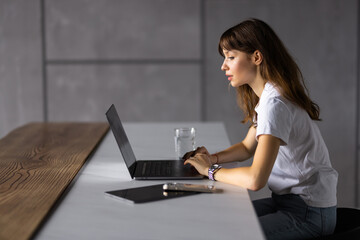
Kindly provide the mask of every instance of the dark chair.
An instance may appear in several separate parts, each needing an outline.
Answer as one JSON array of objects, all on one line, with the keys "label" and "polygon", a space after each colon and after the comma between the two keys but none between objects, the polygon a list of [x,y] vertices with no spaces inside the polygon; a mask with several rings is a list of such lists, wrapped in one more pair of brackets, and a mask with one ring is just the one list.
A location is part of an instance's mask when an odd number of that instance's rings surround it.
[{"label": "dark chair", "polygon": [[360,240],[360,210],[351,208],[337,208],[337,221],[335,230],[333,234],[325,237],[319,238],[317,239],[332,240],[345,240],[349,239]]}]

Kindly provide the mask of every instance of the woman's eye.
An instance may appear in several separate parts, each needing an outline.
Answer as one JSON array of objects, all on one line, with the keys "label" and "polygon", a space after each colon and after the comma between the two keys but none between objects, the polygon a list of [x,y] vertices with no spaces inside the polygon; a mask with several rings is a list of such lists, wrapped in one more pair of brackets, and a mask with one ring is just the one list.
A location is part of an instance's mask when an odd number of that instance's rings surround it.
[{"label": "woman's eye", "polygon": [[235,58],[233,57],[227,57],[229,60],[233,60]]}]

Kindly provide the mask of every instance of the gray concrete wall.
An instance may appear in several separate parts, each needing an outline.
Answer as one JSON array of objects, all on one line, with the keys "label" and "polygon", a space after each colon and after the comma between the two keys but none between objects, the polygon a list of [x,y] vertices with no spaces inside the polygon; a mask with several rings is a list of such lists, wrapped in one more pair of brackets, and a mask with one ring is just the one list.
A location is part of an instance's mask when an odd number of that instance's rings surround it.
[{"label": "gray concrete wall", "polygon": [[[223,31],[249,17],[260,18],[269,23],[278,34],[301,67],[312,97],[321,106],[323,122],[318,123],[328,145],[334,167],[339,171],[338,199],[341,206],[351,206],[360,205],[359,172],[359,95],[359,48],[359,0],[321,0],[108,0],[0,0],[0,137],[12,129],[30,121],[105,121],[104,112],[111,103],[116,103],[124,121],[221,121],[225,122],[230,140],[234,143],[242,139],[248,128],[241,124],[241,113],[236,105],[234,90],[228,88],[227,81],[220,69],[222,59],[217,52],[218,39]],[[268,190],[250,194],[254,199],[268,195]]]},{"label": "gray concrete wall", "polygon": [[1,137],[16,127],[30,121],[42,121],[44,117],[43,114],[43,93],[42,70],[42,63],[40,17],[40,5],[38,0],[19,1],[7,0],[0,0],[0,135]]}]

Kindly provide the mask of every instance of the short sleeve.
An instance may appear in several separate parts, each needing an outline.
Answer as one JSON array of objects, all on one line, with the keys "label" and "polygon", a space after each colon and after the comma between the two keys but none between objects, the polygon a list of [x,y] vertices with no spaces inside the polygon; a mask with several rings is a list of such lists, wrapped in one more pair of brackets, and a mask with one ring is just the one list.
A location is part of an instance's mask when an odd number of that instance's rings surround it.
[{"label": "short sleeve", "polygon": [[292,121],[292,115],[288,108],[284,102],[277,98],[269,98],[266,102],[262,102],[259,106],[257,110],[258,115],[257,118],[257,123],[256,140],[261,135],[271,135],[280,139],[281,141],[281,145],[287,145],[289,138],[291,129]]}]

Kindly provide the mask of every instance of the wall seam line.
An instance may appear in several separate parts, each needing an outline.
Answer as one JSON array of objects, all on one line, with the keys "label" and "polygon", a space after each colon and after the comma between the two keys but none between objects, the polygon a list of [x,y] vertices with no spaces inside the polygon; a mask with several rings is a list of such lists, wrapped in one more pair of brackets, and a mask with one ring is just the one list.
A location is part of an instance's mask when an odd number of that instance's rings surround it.
[{"label": "wall seam line", "polygon": [[200,49],[201,53],[200,80],[200,99],[201,121],[206,121],[207,119],[207,111],[206,100],[207,96],[206,79],[206,18],[205,11],[206,13],[205,3],[206,5],[205,0],[201,0],[200,5]]},{"label": "wall seam line", "polygon": [[117,64],[121,65],[134,64],[201,64],[201,59],[197,60],[198,59],[54,59],[50,60],[46,60],[46,64],[49,65],[104,65]]},{"label": "wall seam line", "polygon": [[355,163],[355,205],[356,207],[360,207],[360,196],[359,187],[357,183],[360,183],[359,164],[359,153],[360,149],[359,142],[359,137],[360,131],[359,133],[360,108],[360,99],[359,95],[360,91],[360,29],[359,31],[360,23],[360,0],[358,0],[357,3],[357,24],[356,22],[357,28],[357,61],[356,68],[357,66],[356,96],[356,120],[355,124],[356,130],[356,142]]},{"label": "wall seam line", "polygon": [[40,0],[41,23],[41,39],[42,59],[42,73],[43,103],[43,120],[44,122],[48,122],[48,103],[47,84],[47,62],[46,41],[46,18],[45,13],[46,15],[45,8],[45,0]]}]

